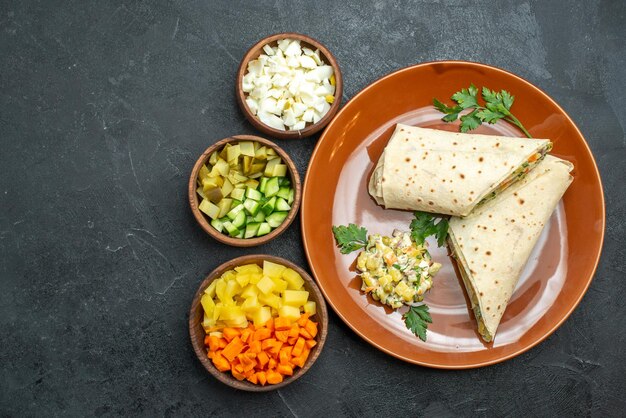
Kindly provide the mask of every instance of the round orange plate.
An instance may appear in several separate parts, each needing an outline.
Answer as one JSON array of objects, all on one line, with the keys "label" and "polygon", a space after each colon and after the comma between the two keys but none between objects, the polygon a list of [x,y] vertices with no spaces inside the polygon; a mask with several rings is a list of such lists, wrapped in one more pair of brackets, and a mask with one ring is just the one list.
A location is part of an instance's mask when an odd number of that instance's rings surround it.
[{"label": "round orange plate", "polygon": [[[605,226],[605,212],[601,181],[592,155],[582,135],[568,115],[546,94],[525,80],[503,70],[477,63],[447,61],[421,64],[397,71],[375,82],[356,95],[339,113],[322,135],[313,154],[306,176],[301,213],[304,245],[310,266],[327,300],[337,313],[355,332],[376,347],[402,360],[430,367],[459,369],[484,366],[511,358],[529,349],[546,338],[572,313],[590,284],[600,256]],[[531,256],[505,313],[493,344],[484,344],[477,335],[475,318],[469,313],[467,300],[453,263],[445,248],[438,248],[433,240],[429,241],[431,255],[444,266],[434,279],[434,287],[424,299],[430,307],[433,320],[425,344],[406,329],[399,312],[393,312],[360,292],[360,279],[355,275],[354,262],[358,252],[343,256],[336,247],[331,230],[332,225],[358,224],[367,228],[369,232],[390,235],[394,228],[408,230],[413,213],[380,208],[367,194],[367,181],[397,122],[439,129],[458,130],[458,125],[440,121],[442,115],[432,107],[433,97],[450,103],[449,96],[471,83],[497,90],[505,89],[516,97],[512,110],[534,137],[551,139],[554,143],[553,154],[574,163],[574,180],[543,232]],[[482,126],[474,132],[516,136],[524,135],[503,121],[494,125]]]}]

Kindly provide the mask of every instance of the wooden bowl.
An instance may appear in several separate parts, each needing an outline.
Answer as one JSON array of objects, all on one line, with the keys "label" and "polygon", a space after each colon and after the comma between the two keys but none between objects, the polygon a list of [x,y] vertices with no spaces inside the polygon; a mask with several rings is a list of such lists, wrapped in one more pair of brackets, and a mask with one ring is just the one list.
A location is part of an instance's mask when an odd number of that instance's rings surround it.
[{"label": "wooden bowl", "polygon": [[[299,175],[295,165],[287,153],[274,143],[266,139],[257,136],[249,135],[236,135],[238,136],[227,137],[208,147],[196,162],[191,173],[188,185],[188,195],[191,209],[195,218],[200,225],[207,233],[220,242],[230,245],[240,247],[249,247],[263,244],[275,238],[287,229],[294,219],[298,211],[301,201],[301,183]],[[204,213],[199,210],[199,199],[196,191],[197,185],[197,179],[200,168],[209,160],[210,156],[215,150],[219,150],[228,143],[240,141],[256,141],[275,150],[285,163],[288,168],[292,186],[294,190],[294,201],[287,217],[279,226],[268,234],[260,237],[250,238],[234,238],[220,232],[210,225],[208,218]]]},{"label": "wooden bowl", "polygon": [[[308,36],[296,33],[279,33],[264,38],[250,48],[241,61],[237,74],[236,83],[236,98],[241,109],[248,121],[258,130],[268,135],[281,139],[296,139],[310,136],[318,132],[326,126],[332,119],[339,109],[343,92],[343,86],[342,75],[338,64],[335,58],[327,48],[316,40]],[[275,129],[261,122],[250,110],[245,101],[246,95],[242,88],[242,84],[243,78],[247,71],[248,63],[252,60],[256,59],[261,55],[263,46],[269,44],[275,47],[278,41],[285,38],[300,40],[302,45],[314,50],[319,49],[322,61],[333,67],[335,78],[335,91],[334,95],[335,99],[327,113],[316,123],[308,123],[303,130],[285,131]]]},{"label": "wooden bowl", "polygon": [[[328,330],[328,313],[325,301],[319,289],[310,275],[294,263],[279,257],[267,255],[248,255],[233,259],[221,265],[211,272],[203,281],[194,295],[189,316],[189,329],[192,345],[198,358],[208,372],[223,383],[240,390],[259,392],[275,390],[288,385],[306,373],[317,359],[324,345]],[[205,332],[202,326],[202,322],[204,314],[200,301],[204,291],[212,281],[218,278],[226,271],[241,265],[255,263],[262,267],[263,260],[269,261],[283,265],[292,269],[299,273],[304,281],[304,286],[309,293],[309,299],[315,301],[317,306],[317,313],[310,318],[318,323],[318,334],[316,338],[317,344],[312,349],[304,367],[295,369],[293,376],[285,376],[284,381],[278,384],[263,386],[251,383],[246,380],[240,381],[235,378],[228,372],[222,372],[218,370],[207,356],[207,351],[204,344]]]}]

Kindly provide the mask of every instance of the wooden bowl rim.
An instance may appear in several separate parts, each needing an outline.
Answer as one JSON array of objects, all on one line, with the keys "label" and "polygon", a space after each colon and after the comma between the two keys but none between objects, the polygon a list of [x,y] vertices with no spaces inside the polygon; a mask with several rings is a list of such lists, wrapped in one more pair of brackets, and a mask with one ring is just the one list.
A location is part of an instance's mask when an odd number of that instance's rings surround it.
[{"label": "wooden bowl rim", "polygon": [[[235,87],[237,101],[245,117],[255,128],[264,133],[282,139],[298,139],[310,136],[318,132],[326,126],[332,119],[339,109],[343,94],[343,82],[341,70],[334,55],[321,43],[312,37],[298,33],[292,32],[284,32],[267,36],[256,43],[245,54],[238,68]],[[306,126],[304,129],[296,131],[282,131],[271,127],[261,122],[256,116],[252,114],[245,101],[246,95],[243,91],[242,87],[242,81],[247,69],[247,64],[257,52],[261,50],[264,45],[286,38],[296,39],[320,50],[323,60],[329,65],[333,67],[335,78],[335,99],[327,113],[317,123]]]},{"label": "wooden bowl rim", "polygon": [[[324,297],[314,280],[304,269],[290,261],[278,256],[259,254],[253,254],[234,258],[222,264],[209,273],[201,283],[194,295],[189,314],[189,330],[192,346],[197,357],[207,371],[220,381],[225,384],[240,390],[256,392],[264,392],[279,389],[295,381],[307,372],[318,358],[326,341],[328,330],[328,312]],[[313,296],[317,306],[316,314],[319,330],[317,338],[317,345],[312,349],[304,367],[295,369],[293,376],[285,377],[284,381],[278,384],[262,386],[244,380],[240,381],[236,379],[229,373],[219,371],[212,363],[207,356],[204,344],[204,331],[200,325],[202,312],[200,302],[201,296],[208,285],[214,280],[220,277],[224,272],[237,266],[251,263],[262,264],[263,260],[281,264],[298,272],[305,281],[305,286]],[[198,327],[202,333],[202,337],[197,337]]]},{"label": "wooden bowl rim", "polygon": [[[208,147],[201,155],[196,162],[191,173],[188,185],[188,196],[191,209],[196,221],[201,225],[202,229],[218,241],[228,245],[239,247],[249,247],[256,246],[267,243],[281,234],[288,228],[295,218],[301,203],[301,180],[297,169],[293,161],[285,151],[273,142],[267,139],[253,135],[235,135],[223,139]],[[268,234],[264,236],[252,238],[236,238],[228,236],[218,231],[210,225],[206,216],[198,209],[199,201],[196,190],[197,186],[196,180],[201,166],[206,163],[210,156],[215,150],[220,149],[228,143],[242,141],[246,140],[259,142],[274,149],[287,165],[290,174],[292,185],[294,189],[294,201],[287,217],[279,226]]]}]

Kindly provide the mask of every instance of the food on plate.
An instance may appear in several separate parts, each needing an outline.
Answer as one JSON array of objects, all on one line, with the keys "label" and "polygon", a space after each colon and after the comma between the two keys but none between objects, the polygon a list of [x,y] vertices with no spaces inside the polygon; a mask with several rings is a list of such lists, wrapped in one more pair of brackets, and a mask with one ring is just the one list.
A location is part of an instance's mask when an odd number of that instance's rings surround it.
[{"label": "food on plate", "polygon": [[[465,132],[475,129],[484,122],[491,124],[495,124],[498,120],[502,120],[517,126],[528,138],[532,137],[522,124],[510,111],[514,101],[514,96],[505,90],[498,92],[491,90],[486,87],[482,88],[482,96],[485,106],[479,104],[477,95],[479,91],[473,83],[468,88],[464,88],[452,95],[451,99],[457,104],[449,107],[434,97],[433,101],[435,108],[446,114],[442,119],[444,122],[455,122],[460,115],[460,131]],[[460,113],[467,109],[472,109],[472,111],[461,116]]]},{"label": "food on plate", "polygon": [[391,237],[374,234],[369,236],[365,250],[358,255],[356,267],[362,282],[361,290],[369,294],[376,300],[395,309],[399,308],[404,305],[411,305],[422,301],[425,293],[433,286],[432,278],[441,268],[441,264],[432,262],[430,255],[425,246],[414,243],[409,232],[394,230]]},{"label": "food on plate", "polygon": [[318,49],[313,50],[300,44],[300,40],[290,39],[278,40],[277,46],[264,45],[262,54],[256,59],[249,62],[242,83],[242,90],[246,95],[245,102],[252,113],[264,124],[279,130],[303,130],[308,123],[317,123],[329,110],[335,99],[335,78],[332,66],[325,64]]},{"label": "food on plate", "polygon": [[199,172],[197,181],[198,185],[197,192],[202,199],[198,208],[211,219],[210,224],[219,232],[238,238],[251,238],[266,235],[281,224],[287,217],[294,199],[295,192],[287,175],[288,167],[272,147],[254,141],[241,141],[227,144],[223,148],[212,153],[207,164],[202,166]]},{"label": "food on plate", "polygon": [[369,181],[369,193],[377,203],[391,209],[413,210],[459,216],[466,216],[477,206],[493,198],[512,184],[521,179],[537,165],[552,148],[552,142],[546,139],[531,139],[449,132],[398,124],[392,136],[377,163]]},{"label": "food on plate", "polygon": [[478,332],[487,343],[493,340],[498,326],[524,267],[539,236],[559,201],[572,181],[570,172],[573,168],[572,163],[549,155],[521,181],[516,183],[506,190],[497,198],[478,208],[465,218],[451,217],[449,227],[449,243],[453,256],[456,260],[478,324]]},{"label": "food on plate", "polygon": [[[409,309],[403,316],[407,328],[425,342],[427,325],[432,322],[427,306],[422,303],[425,294],[433,285],[432,279],[442,265],[433,261],[423,241],[428,235],[439,235],[437,226],[433,226],[433,222],[413,221],[411,225],[412,232],[394,230],[391,237],[374,234],[368,237],[366,229],[353,224],[346,226],[333,226],[333,233],[343,255],[363,248],[357,258],[356,267],[358,274],[362,281],[361,290],[376,300],[395,309],[408,305]],[[419,236],[422,242],[417,243],[412,237]],[[422,214],[416,213],[416,220]]]},{"label": "food on plate", "polygon": [[312,347],[316,346],[317,323],[309,319],[318,313],[315,301],[309,300],[309,292],[305,289],[302,277],[294,270],[279,264],[264,260],[262,269],[257,263],[239,266],[225,272],[205,289],[201,302],[204,312],[203,327],[206,333],[205,344],[208,348],[208,356],[220,371],[230,371],[235,378],[265,385],[280,383],[284,376],[292,375],[295,368],[303,366]]}]

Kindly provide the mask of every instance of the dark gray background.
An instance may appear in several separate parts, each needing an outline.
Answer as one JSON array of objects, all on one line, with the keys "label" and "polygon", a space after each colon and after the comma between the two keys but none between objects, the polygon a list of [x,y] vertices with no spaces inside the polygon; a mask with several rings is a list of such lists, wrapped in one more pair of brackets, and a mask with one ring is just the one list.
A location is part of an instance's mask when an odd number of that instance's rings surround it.
[{"label": "dark gray background", "polygon": [[[626,3],[622,1],[423,1],[419,2],[231,1],[41,1],[0,1],[0,368],[0,416],[184,415],[333,416],[502,416],[615,416],[625,414],[626,372],[625,189],[626,153],[625,126]],[[366,344],[332,313],[328,342],[316,365],[304,378],[281,390],[265,394],[237,393],[209,376],[196,360],[188,340],[187,313],[192,296],[203,276],[217,265],[238,255],[254,252],[277,254],[306,266],[298,218],[282,238],[253,250],[229,248],[214,241],[195,224],[186,201],[186,182],[195,159],[212,142],[235,133],[256,133],[240,114],[234,99],[234,78],[239,61],[248,47],[266,34],[293,30],[315,36],[334,52],[345,74],[345,101],[375,79],[404,66],[428,60],[461,59],[490,63],[521,75],[547,91],[573,117],[590,144],[603,176],[607,208],[607,229],[602,261],[589,291],[570,319],[550,338],[524,355],[499,365],[471,371],[437,371],[403,363]],[[301,141],[281,142],[304,174],[317,137]]]}]

